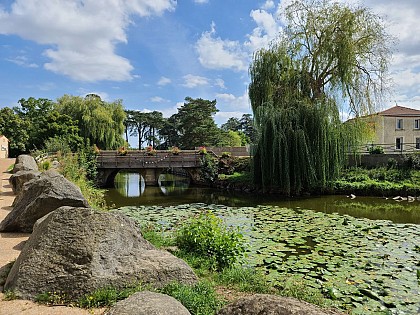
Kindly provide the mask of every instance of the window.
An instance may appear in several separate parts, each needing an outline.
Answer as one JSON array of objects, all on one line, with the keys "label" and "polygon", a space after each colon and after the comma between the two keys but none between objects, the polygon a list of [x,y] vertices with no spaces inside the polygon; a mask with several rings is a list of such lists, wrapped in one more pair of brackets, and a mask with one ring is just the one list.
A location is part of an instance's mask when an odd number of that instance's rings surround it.
[{"label": "window", "polygon": [[402,152],[403,148],[403,138],[401,137],[397,137],[396,140],[395,145],[395,149],[397,150],[401,150]]},{"label": "window", "polygon": [[400,130],[403,129],[403,119],[401,119],[397,118],[396,121],[396,129]]},{"label": "window", "polygon": [[420,119],[415,119],[414,122],[414,129],[420,129]]},{"label": "window", "polygon": [[415,148],[420,150],[420,138],[416,138]]}]

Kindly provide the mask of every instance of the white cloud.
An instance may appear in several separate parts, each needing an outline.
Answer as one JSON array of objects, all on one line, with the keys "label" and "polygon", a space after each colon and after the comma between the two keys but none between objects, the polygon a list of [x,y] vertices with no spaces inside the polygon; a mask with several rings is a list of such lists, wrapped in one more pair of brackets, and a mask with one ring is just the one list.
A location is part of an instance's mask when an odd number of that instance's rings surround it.
[{"label": "white cloud", "polygon": [[129,17],[135,15],[142,17],[161,14],[165,11],[174,9],[176,5],[176,0],[133,0],[129,1],[111,0],[98,1],[94,0],[75,1],[71,0],[16,0],[8,11],[0,9],[0,34],[9,35],[16,35],[39,44],[52,46],[43,53],[51,60],[43,66],[48,70],[71,77],[76,80],[87,81],[109,80],[118,81],[131,80],[133,67],[127,59],[116,54],[115,47],[117,43],[127,43],[126,30],[131,22]]},{"label": "white cloud", "polygon": [[278,35],[281,31],[281,27],[279,23],[275,19],[274,15],[264,10],[254,10],[249,14],[257,25],[254,29],[252,33],[248,35],[248,42],[245,43],[245,46],[252,52],[253,52],[264,47],[267,47],[273,39],[274,40]]},{"label": "white cloud", "polygon": [[243,110],[245,111],[250,110],[250,104],[249,97],[247,91],[245,91],[243,95],[239,96],[234,96],[236,95],[226,93],[216,94],[216,99],[218,104],[222,105],[225,108],[231,108],[237,110]]},{"label": "white cloud", "polygon": [[150,97],[150,101],[156,103],[170,102],[169,101],[169,100],[163,98],[158,96],[156,96],[151,98]]},{"label": "white cloud", "polygon": [[200,86],[204,86],[209,84],[209,79],[201,76],[191,75],[193,74],[189,74],[182,77],[184,78],[184,82],[183,86],[189,88],[194,88]]},{"label": "white cloud", "polygon": [[261,9],[266,10],[270,10],[275,8],[275,5],[274,1],[270,0],[267,0],[263,5],[261,8]]},{"label": "white cloud", "polygon": [[15,58],[11,58],[5,59],[8,61],[16,64],[23,67],[28,68],[38,68],[39,66],[35,63],[31,63],[26,56],[16,56]]},{"label": "white cloud", "polygon": [[200,4],[204,4],[210,2],[207,0],[194,0],[195,3]]},{"label": "white cloud", "polygon": [[223,79],[219,78],[218,78],[216,79],[215,80],[215,85],[221,88],[222,89],[226,89],[225,83]]},{"label": "white cloud", "polygon": [[184,103],[182,102],[177,102],[175,106],[161,110],[160,109],[161,113],[162,111],[163,117],[167,118],[178,112],[178,109],[184,105]]},{"label": "white cloud", "polygon": [[164,86],[171,83],[172,82],[171,79],[170,79],[166,77],[162,76],[159,80],[157,84],[160,86]]},{"label": "white cloud", "polygon": [[214,21],[211,26],[211,31],[204,32],[196,44],[196,49],[199,55],[199,62],[205,67],[211,69],[230,69],[242,71],[247,69],[247,54],[242,49],[241,44],[237,41],[223,40],[219,37],[215,38],[216,31]]}]

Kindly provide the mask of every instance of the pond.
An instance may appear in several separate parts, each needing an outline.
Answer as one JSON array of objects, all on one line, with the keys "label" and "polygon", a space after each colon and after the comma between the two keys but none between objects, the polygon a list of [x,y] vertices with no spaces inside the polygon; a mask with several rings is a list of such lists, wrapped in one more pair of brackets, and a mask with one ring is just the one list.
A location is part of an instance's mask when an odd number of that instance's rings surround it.
[{"label": "pond", "polygon": [[[169,190],[147,187],[136,197],[121,197],[118,206],[120,210],[142,223],[152,222],[169,229],[192,214],[205,210],[210,210],[222,217],[229,226],[239,226],[249,244],[248,263],[265,271],[275,286],[286,277],[300,277],[307,286],[320,291],[343,309],[351,310],[351,314],[420,314],[420,230],[419,219],[420,205],[418,201],[412,203],[376,198],[361,198],[351,199],[344,196],[338,196],[285,200],[222,193],[207,189],[197,188],[187,188],[186,184],[181,191],[174,191],[164,194]],[[115,191],[109,191],[108,202],[116,202],[111,199]],[[166,180],[164,184],[169,185],[170,180]]]},{"label": "pond", "polygon": [[396,223],[411,223],[420,224],[420,201],[409,202],[405,201],[396,201],[391,198],[367,197],[357,197],[353,199],[346,196],[321,196],[289,199],[270,196],[256,195],[223,191],[202,187],[190,187],[187,178],[177,175],[169,174],[161,177],[159,181],[160,187],[145,186],[140,174],[130,173],[122,173],[117,175],[115,184],[117,188],[108,190],[105,197],[108,206],[113,207],[152,205],[168,206],[201,202],[208,204],[217,204],[240,207],[245,206],[270,205],[294,209],[301,208],[327,213],[347,214],[356,217],[367,218],[375,220],[390,220]]}]

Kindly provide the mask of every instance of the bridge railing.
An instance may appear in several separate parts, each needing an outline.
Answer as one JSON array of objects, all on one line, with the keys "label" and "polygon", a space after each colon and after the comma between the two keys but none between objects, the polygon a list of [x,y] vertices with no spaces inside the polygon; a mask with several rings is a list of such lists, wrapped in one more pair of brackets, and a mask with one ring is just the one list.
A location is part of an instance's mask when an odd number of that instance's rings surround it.
[{"label": "bridge railing", "polygon": [[198,167],[201,165],[200,154],[193,150],[184,150],[176,155],[166,150],[158,150],[153,156],[144,151],[133,151],[128,151],[126,155],[120,155],[115,151],[101,151],[97,157],[98,167],[101,168],[125,168],[129,169],[140,168],[185,168]]}]

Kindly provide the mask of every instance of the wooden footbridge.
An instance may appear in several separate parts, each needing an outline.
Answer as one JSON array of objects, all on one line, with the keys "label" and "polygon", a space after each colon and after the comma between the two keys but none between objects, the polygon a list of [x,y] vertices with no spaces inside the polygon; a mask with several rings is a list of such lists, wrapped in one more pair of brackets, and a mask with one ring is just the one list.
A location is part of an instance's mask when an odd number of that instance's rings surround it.
[{"label": "wooden footbridge", "polygon": [[145,184],[150,186],[157,185],[159,176],[162,172],[180,169],[187,171],[193,181],[197,178],[201,163],[202,156],[196,150],[182,150],[179,154],[175,155],[169,151],[165,150],[158,150],[152,155],[146,151],[134,150],[129,150],[126,155],[120,155],[115,151],[101,151],[97,157],[97,169],[98,171],[96,183],[101,187],[113,187],[115,176],[121,171],[125,171],[138,172],[144,178]]}]

